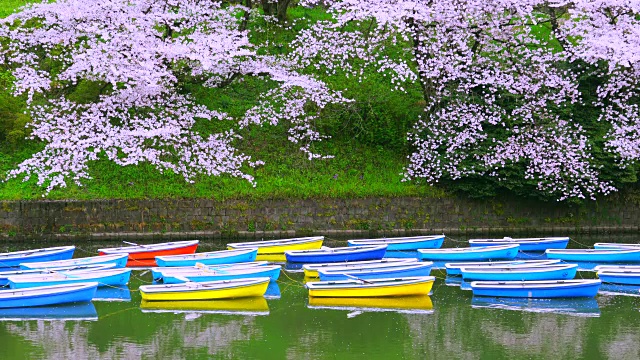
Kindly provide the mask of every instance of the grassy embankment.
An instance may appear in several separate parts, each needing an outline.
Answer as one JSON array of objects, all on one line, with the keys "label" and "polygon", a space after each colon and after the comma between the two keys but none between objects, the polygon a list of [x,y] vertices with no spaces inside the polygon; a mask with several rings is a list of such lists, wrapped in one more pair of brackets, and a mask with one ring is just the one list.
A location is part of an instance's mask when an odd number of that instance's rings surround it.
[{"label": "grassy embankment", "polygon": [[[162,174],[150,165],[120,167],[107,160],[91,163],[89,173],[93,178],[80,187],[70,184],[68,188],[54,190],[48,195],[48,199],[96,199],[115,198],[130,199],[153,198],[214,198],[218,199],[239,198],[293,198],[320,197],[327,198],[381,196],[412,196],[435,197],[444,195],[442,190],[426,185],[401,182],[403,169],[409,149],[404,139],[404,134],[421,110],[419,103],[419,88],[410,90],[408,94],[391,93],[385,80],[374,79],[347,94],[367,100],[347,110],[343,109],[327,112],[327,116],[316,125],[332,138],[317,145],[316,150],[323,154],[334,155],[333,159],[310,161],[290,142],[284,129],[268,126],[242,131],[243,138],[236,146],[255,160],[263,160],[266,164],[256,169],[244,169],[255,177],[258,186],[254,188],[246,181],[226,176],[218,177],[198,177],[193,185],[185,182],[181,176],[169,173]],[[258,94],[270,85],[258,82],[246,81],[223,90],[193,86],[190,90],[201,104],[237,115],[255,103]],[[42,144],[30,140],[11,145],[6,142],[0,143],[0,180],[21,161],[42,148]],[[0,200],[42,199],[43,188],[37,186],[35,178],[23,183],[19,178],[0,183]],[[0,3],[0,16],[6,16],[27,0],[5,0]],[[323,16],[310,10],[292,9],[291,17],[314,19]],[[204,122],[198,125],[198,130],[204,133],[214,131],[221,125]],[[292,34],[279,34],[286,37]]]}]

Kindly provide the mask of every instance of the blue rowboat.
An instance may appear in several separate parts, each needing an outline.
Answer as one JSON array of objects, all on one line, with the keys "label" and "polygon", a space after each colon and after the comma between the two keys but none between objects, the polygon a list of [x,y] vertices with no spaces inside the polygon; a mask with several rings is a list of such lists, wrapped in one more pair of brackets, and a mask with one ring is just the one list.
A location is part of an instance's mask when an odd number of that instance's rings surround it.
[{"label": "blue rowboat", "polygon": [[634,269],[635,270],[625,269],[614,270],[612,269],[608,269],[604,270],[599,270],[597,274],[601,281],[605,283],[619,284],[630,285],[640,285],[640,270]]},{"label": "blue rowboat", "polygon": [[640,262],[640,248],[634,249],[619,248],[615,249],[609,249],[550,249],[545,252],[547,257],[551,259],[560,259],[566,261],[588,262],[592,263],[609,262]]},{"label": "blue rowboat", "polygon": [[474,296],[509,297],[532,298],[558,298],[581,297],[595,297],[601,284],[600,280],[596,279],[594,280],[557,280],[535,281],[475,281],[470,284]]},{"label": "blue rowboat", "polygon": [[518,266],[536,266],[556,264],[562,260],[554,259],[549,260],[520,260],[502,261],[498,261],[470,262],[460,262],[446,263],[445,265],[446,271],[448,276],[461,275],[460,269],[466,267],[489,267]]},{"label": "blue rowboat", "polygon": [[270,263],[266,261],[256,261],[252,262],[240,263],[227,264],[213,265],[209,265],[209,266],[197,263],[193,266],[175,267],[157,267],[151,268],[151,272],[154,280],[161,280],[163,277],[163,272],[169,273],[170,272],[199,272],[205,270],[216,270],[214,269],[227,270],[249,268],[260,266],[270,265]]},{"label": "blue rowboat", "polygon": [[159,267],[172,267],[195,266],[196,263],[200,263],[206,265],[212,265],[247,262],[253,262],[256,258],[258,250],[257,248],[250,249],[227,250],[180,255],[164,256],[156,256],[156,262]]},{"label": "blue rowboat", "polygon": [[493,281],[554,280],[565,280],[572,279],[576,276],[578,264],[560,264],[558,265],[550,265],[523,267],[519,266],[512,267],[508,266],[502,267],[467,267],[461,268],[462,277],[464,281]]},{"label": "blue rowboat", "polygon": [[395,265],[389,265],[385,267],[373,268],[336,268],[322,269],[318,270],[319,277],[321,281],[329,281],[355,279],[376,279],[385,278],[408,277],[416,277],[429,276],[433,263],[431,262],[412,263]]},{"label": "blue rowboat", "polygon": [[95,270],[90,272],[76,271],[57,272],[52,274],[30,275],[22,275],[12,276],[8,278],[11,289],[20,289],[41,286],[64,284],[69,284],[87,282],[95,282],[102,286],[118,286],[127,284],[131,273],[131,269],[118,268],[120,269]]},{"label": "blue rowboat", "polygon": [[616,271],[631,270],[635,270],[640,271],[640,265],[596,265],[592,270],[596,272],[603,270],[612,270]]},{"label": "blue rowboat", "polygon": [[116,264],[112,267],[119,268],[125,268],[129,254],[115,254],[117,255],[96,256],[72,259],[41,262],[20,263],[20,269],[32,269],[55,268],[92,265],[111,264]]},{"label": "blue rowboat", "polygon": [[472,308],[479,308],[509,310],[530,312],[543,313],[548,313],[586,317],[600,317],[600,310],[596,298],[569,298],[541,299],[521,298],[473,296],[471,303]]},{"label": "blue rowboat", "polygon": [[428,236],[400,237],[372,239],[364,239],[348,240],[348,246],[360,246],[383,245],[387,245],[387,251],[401,251],[422,249],[429,248],[440,248],[444,242],[445,236],[443,235],[430,235]]},{"label": "blue rowboat", "polygon": [[269,265],[257,267],[240,269],[220,269],[202,270],[198,272],[188,272],[183,273],[175,272],[163,272],[163,282],[166,284],[176,284],[190,281],[193,282],[204,282],[224,280],[242,279],[262,277],[262,278],[266,277],[270,278],[270,281],[276,281],[280,275],[281,269],[281,265]]},{"label": "blue rowboat", "polygon": [[375,260],[382,259],[386,253],[387,245],[381,245],[377,246],[356,246],[350,247],[328,248],[312,250],[285,251],[286,260],[289,262],[304,263],[320,263],[341,262],[352,261]]},{"label": "blue rowboat", "polygon": [[375,268],[384,267],[391,265],[414,263],[419,260],[415,258],[399,259],[401,258],[385,258],[380,260],[358,261],[341,262],[327,263],[305,264],[301,267],[306,277],[318,277],[317,271],[321,269],[329,270],[335,268]]},{"label": "blue rowboat", "polygon": [[514,259],[518,253],[519,245],[515,244],[513,245],[493,246],[479,247],[457,248],[429,249],[419,249],[420,259],[424,260],[439,261],[472,261],[498,259]]},{"label": "blue rowboat", "polygon": [[0,308],[0,321],[18,321],[41,320],[70,321],[94,321],[98,320],[98,314],[93,303],[89,302],[77,302],[79,303],[62,304],[43,306],[39,306],[24,308]]},{"label": "blue rowboat", "polygon": [[56,247],[19,251],[0,254],[0,268],[7,267],[19,267],[21,263],[60,260],[70,259],[73,255],[76,246],[64,246],[62,247]]},{"label": "blue rowboat", "polygon": [[43,286],[26,289],[12,290],[12,289],[0,291],[0,308],[9,308],[24,307],[43,306],[59,304],[91,301],[95,294],[98,286],[97,282],[86,282],[84,283],[59,285],[49,286]]},{"label": "blue rowboat", "polygon": [[535,238],[515,238],[505,237],[501,239],[470,239],[469,243],[471,247],[509,245],[516,244],[520,245],[519,251],[543,252],[548,249],[565,249],[570,241],[570,237],[557,237]]},{"label": "blue rowboat", "polygon": [[640,244],[635,243],[596,243],[592,246],[596,249],[610,249],[623,248],[640,249]]},{"label": "blue rowboat", "polygon": [[114,268],[116,264],[111,263],[111,264],[92,265],[78,266],[73,266],[57,268],[40,269],[18,270],[4,271],[0,272],[0,286],[5,286],[9,285],[9,280],[7,279],[11,276],[24,275],[29,275],[50,274],[55,272],[64,271],[87,271],[100,270]]}]

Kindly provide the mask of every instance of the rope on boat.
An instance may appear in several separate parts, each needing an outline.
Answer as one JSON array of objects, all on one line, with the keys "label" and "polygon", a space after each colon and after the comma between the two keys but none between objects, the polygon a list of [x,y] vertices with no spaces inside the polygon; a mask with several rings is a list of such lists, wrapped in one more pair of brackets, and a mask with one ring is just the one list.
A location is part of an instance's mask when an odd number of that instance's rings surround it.
[{"label": "rope on boat", "polygon": [[451,240],[451,241],[459,243],[468,243],[467,241],[459,240],[453,238],[448,236],[445,236],[445,239]]},{"label": "rope on boat", "polygon": [[571,239],[569,240],[576,243],[584,247],[585,248],[591,248],[592,246],[581,243],[576,240],[572,238],[568,238]]}]

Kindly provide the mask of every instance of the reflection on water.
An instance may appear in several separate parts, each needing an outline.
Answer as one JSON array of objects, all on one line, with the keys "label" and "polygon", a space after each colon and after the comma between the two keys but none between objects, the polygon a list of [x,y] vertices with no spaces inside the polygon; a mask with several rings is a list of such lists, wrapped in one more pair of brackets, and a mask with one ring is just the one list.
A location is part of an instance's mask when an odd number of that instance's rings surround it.
[{"label": "reflection on water", "polygon": [[131,301],[131,294],[130,290],[128,286],[105,286],[97,288],[96,294],[93,301],[121,301],[126,302]]},{"label": "reflection on water", "polygon": [[616,284],[602,283],[599,290],[599,294],[608,295],[620,295],[625,296],[640,297],[640,285],[628,285]]},{"label": "reflection on water", "polygon": [[578,316],[595,317],[600,316],[600,309],[595,298],[556,299],[540,299],[518,298],[488,297],[473,296],[471,304],[473,308],[484,308],[510,310],[544,313],[552,313]]},{"label": "reflection on water", "polygon": [[228,314],[247,315],[251,316],[260,315],[269,315],[269,308],[265,297],[249,297],[247,298],[212,300],[188,301],[149,301],[141,300],[140,307],[143,313],[172,313],[174,314],[185,313],[194,314],[192,313]]},{"label": "reflection on water", "polygon": [[367,312],[394,311],[400,313],[423,314],[429,314],[433,313],[433,304],[429,296],[408,296],[404,297],[370,298],[334,298],[310,297],[308,301],[308,307],[311,309],[328,309]]},{"label": "reflection on water", "polygon": [[6,321],[39,320],[62,321],[84,321],[88,320],[93,321],[98,320],[98,314],[93,303],[79,303],[77,304],[72,304],[49,306],[22,308],[0,308],[0,321]]}]

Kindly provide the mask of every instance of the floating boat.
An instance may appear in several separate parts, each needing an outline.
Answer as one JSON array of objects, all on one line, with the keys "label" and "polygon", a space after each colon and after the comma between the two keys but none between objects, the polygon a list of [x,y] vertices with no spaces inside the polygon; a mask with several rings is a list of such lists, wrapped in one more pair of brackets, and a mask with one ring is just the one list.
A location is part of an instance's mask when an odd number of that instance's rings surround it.
[{"label": "floating boat", "polygon": [[445,265],[446,271],[448,276],[461,274],[460,269],[464,267],[487,267],[518,266],[538,266],[556,264],[562,260],[556,259],[551,259],[549,260],[520,260],[502,261],[498,261],[470,262],[460,262],[446,263]]},{"label": "floating boat", "polygon": [[6,268],[19,267],[21,263],[36,262],[44,261],[63,260],[70,259],[73,255],[76,246],[63,246],[61,247],[56,247],[36,249],[4,253],[0,253],[0,268]]},{"label": "floating boat", "polygon": [[596,271],[607,270],[621,270],[619,271],[626,270],[639,270],[640,272],[640,265],[597,265],[599,266],[595,266],[592,270],[598,272]]},{"label": "floating boat", "polygon": [[193,266],[175,267],[155,267],[151,268],[151,272],[154,280],[162,280],[163,276],[163,272],[169,273],[176,272],[198,272],[209,269],[213,270],[216,269],[240,269],[261,266],[269,265],[269,262],[265,261],[255,261],[253,262],[239,263],[227,264],[213,265],[209,265],[209,266],[197,263]]},{"label": "floating boat", "polygon": [[45,321],[94,321],[98,320],[98,314],[93,303],[89,302],[83,302],[79,303],[75,303],[30,307],[26,308],[22,307],[4,308],[0,308],[0,321],[28,321],[32,320]]},{"label": "floating boat", "polygon": [[596,298],[557,298],[547,299],[543,298],[539,299],[525,298],[493,297],[473,296],[471,303],[472,308],[481,309],[479,308],[509,310],[542,313],[548,313],[586,317],[600,317],[600,310]]},{"label": "floating boat", "polygon": [[640,269],[634,269],[633,270],[627,269],[619,269],[615,270],[611,269],[606,269],[604,270],[599,270],[597,273],[598,278],[605,283],[619,284],[630,285],[640,285]]},{"label": "floating boat", "polygon": [[264,315],[269,315],[269,308],[265,297],[251,297],[228,299],[216,299],[215,301],[205,300],[183,301],[153,301],[141,300],[140,307],[143,313],[173,313],[171,314],[182,313],[223,314],[253,316]]},{"label": "floating boat", "polygon": [[118,286],[127,284],[131,273],[131,269],[125,269],[121,268],[117,269],[96,270],[89,272],[77,271],[79,272],[70,271],[36,275],[22,275],[12,276],[8,277],[9,285],[12,289],[20,289],[41,286],[69,284],[88,282],[95,282],[102,286]]},{"label": "floating boat", "polygon": [[4,271],[0,272],[0,286],[6,286],[10,284],[8,279],[10,276],[27,275],[52,274],[52,273],[68,271],[89,271],[109,269],[115,267],[115,264],[112,263],[108,264],[89,265],[81,266],[72,266],[56,268],[45,268],[25,270],[18,270]]},{"label": "floating boat", "polygon": [[412,263],[393,265],[387,265],[386,267],[370,268],[354,268],[350,267],[344,268],[337,268],[322,269],[318,270],[320,281],[329,281],[355,279],[374,279],[387,278],[410,277],[416,277],[429,276],[433,263],[431,262],[417,262]]},{"label": "floating boat", "polygon": [[263,296],[267,288],[270,281],[268,277],[259,278],[228,280],[196,283],[190,282],[180,284],[148,285],[140,286],[139,290],[143,300],[152,301],[208,300]]},{"label": "floating boat", "polygon": [[309,282],[304,285],[309,291],[309,297],[376,297],[399,296],[422,295],[428,295],[436,278],[432,276],[418,277],[390,279],[352,280],[330,281]]},{"label": "floating boat", "polygon": [[287,262],[306,263],[319,263],[342,262],[352,261],[375,260],[379,260],[383,258],[386,252],[387,245],[380,245],[376,246],[358,246],[350,247],[326,248],[311,250],[302,250],[286,251],[285,254]]},{"label": "floating boat", "polygon": [[557,280],[535,281],[475,281],[470,284],[474,296],[509,297],[538,298],[558,298],[581,297],[595,297],[601,284],[600,280],[596,279],[594,280]]},{"label": "floating boat", "polygon": [[81,302],[88,302],[92,300],[98,287],[98,283],[92,282],[86,282],[84,283],[70,284],[34,287],[26,289],[6,290],[0,291],[0,308],[30,307],[37,306],[45,306],[59,304]]},{"label": "floating boat", "polygon": [[515,244],[513,245],[490,246],[482,247],[452,248],[434,249],[419,249],[418,251],[422,260],[441,261],[472,261],[498,259],[514,259],[518,253],[519,245]]},{"label": "floating boat", "polygon": [[640,249],[640,244],[636,243],[596,243],[592,246],[596,249],[626,248],[639,249]]},{"label": "floating boat", "polygon": [[336,262],[330,263],[304,264],[302,267],[305,277],[314,278],[318,278],[318,270],[323,269],[328,269],[337,267],[344,268],[373,268],[384,267],[393,264],[404,264],[417,262],[419,260],[415,258],[402,259],[394,258],[385,258],[380,260],[358,261],[353,261],[337,263]]},{"label": "floating boat", "polygon": [[300,250],[319,249],[322,245],[325,236],[314,236],[312,237],[305,237],[295,238],[264,241],[260,241],[237,243],[232,243],[226,244],[229,250],[239,249],[256,248],[258,249],[258,255],[271,255],[275,254],[284,255],[284,251],[295,250]]},{"label": "floating boat", "polygon": [[565,249],[561,250],[557,249],[550,249],[545,252],[547,257],[551,259],[560,259],[566,261],[572,261],[596,263],[607,262],[640,262],[640,249],[610,248],[612,249]]},{"label": "floating boat", "polygon": [[428,248],[440,248],[444,242],[445,236],[443,235],[431,235],[427,236],[399,237],[388,238],[348,240],[348,246],[360,246],[383,245],[387,245],[387,250],[390,251],[414,250]]},{"label": "floating boat", "polygon": [[236,269],[225,268],[223,269],[209,269],[201,270],[198,272],[162,272],[163,283],[168,284],[176,284],[190,281],[195,282],[206,282],[222,280],[243,279],[249,278],[266,277],[270,278],[271,281],[276,281],[280,275],[281,269],[281,265],[267,265],[261,266]]},{"label": "floating boat", "polygon": [[519,250],[525,252],[529,251],[534,252],[542,252],[548,249],[565,249],[570,241],[570,237],[557,237],[535,238],[517,238],[505,237],[501,239],[470,239],[469,243],[471,247],[486,246],[494,246],[518,244],[520,246]]},{"label": "floating boat", "polygon": [[100,255],[124,254],[128,254],[128,259],[127,266],[133,267],[140,266],[157,266],[155,259],[156,256],[190,254],[194,254],[200,241],[197,240],[192,240],[188,241],[185,241],[162,243],[142,245],[143,244],[133,244],[130,246],[98,249]]},{"label": "floating boat", "polygon": [[392,312],[418,314],[429,314],[433,313],[433,304],[429,295],[415,295],[414,296],[392,297],[370,298],[351,298],[313,297],[309,297],[308,308],[313,309],[324,309],[341,310],[363,312]]},{"label": "floating boat", "polygon": [[512,267],[508,266],[502,267],[465,267],[460,270],[464,281],[471,281],[475,280],[482,281],[518,281],[541,280],[559,280],[572,279],[576,276],[578,264],[559,264],[557,265],[550,265],[526,267],[518,266]]},{"label": "floating boat", "polygon": [[181,255],[161,256],[156,256],[156,262],[159,267],[174,267],[195,266],[197,262],[206,265],[214,265],[235,263],[248,262],[252,262],[256,260],[258,249],[250,249],[231,250],[227,250],[208,252]]},{"label": "floating boat", "polygon": [[41,262],[20,263],[20,269],[32,269],[55,268],[92,265],[113,264],[115,268],[122,268],[126,266],[128,258],[128,254],[115,254],[113,255],[97,256],[80,258],[65,260],[61,260]]}]

